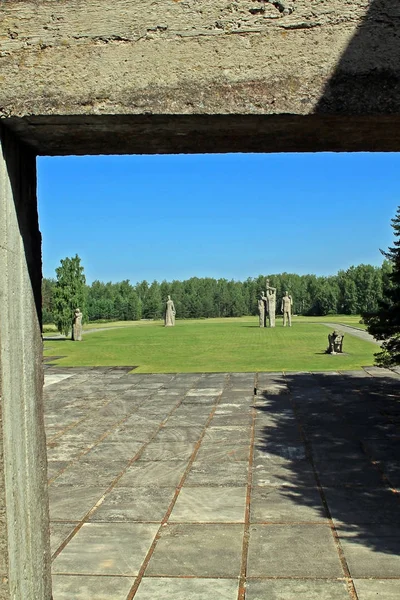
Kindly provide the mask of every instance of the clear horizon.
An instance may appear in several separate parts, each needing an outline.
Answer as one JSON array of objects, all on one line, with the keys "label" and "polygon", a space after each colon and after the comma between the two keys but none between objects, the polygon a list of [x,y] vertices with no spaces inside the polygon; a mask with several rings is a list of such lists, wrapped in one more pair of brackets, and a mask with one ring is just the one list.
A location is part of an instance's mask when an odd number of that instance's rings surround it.
[{"label": "clear horizon", "polygon": [[212,277],[238,280],[284,272],[327,276],[361,263],[379,266],[383,260],[380,250],[392,245],[393,235],[390,220],[394,217],[399,201],[400,155],[395,153],[368,153],[348,154],[320,153],[316,154],[260,154],[44,157],[38,158],[38,192],[40,225],[43,237],[43,268],[45,277],[55,277],[55,269],[63,258],[77,254],[81,257],[88,283],[98,280],[115,282],[128,279],[134,284],[139,281],[183,280],[192,277]]}]

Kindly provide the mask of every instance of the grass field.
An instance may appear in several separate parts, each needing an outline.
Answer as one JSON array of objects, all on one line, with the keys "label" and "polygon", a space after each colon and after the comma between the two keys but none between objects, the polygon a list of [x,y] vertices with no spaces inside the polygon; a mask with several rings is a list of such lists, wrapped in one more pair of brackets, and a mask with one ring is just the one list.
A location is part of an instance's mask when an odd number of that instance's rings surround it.
[{"label": "grass field", "polygon": [[[45,342],[45,356],[64,356],[53,362],[65,366],[137,366],[136,372],[145,373],[154,372],[185,372],[308,371],[349,370],[374,364],[373,354],[379,349],[374,345],[346,334],[344,348],[346,354],[333,356],[323,354],[327,344],[328,328],[314,319],[294,318],[293,328],[283,328],[281,320],[277,320],[277,327],[273,329],[260,329],[256,317],[245,317],[236,319],[178,320],[174,328],[164,328],[162,322],[134,322],[125,327],[95,332],[85,335],[83,341],[78,343],[67,340],[50,340]],[[324,321],[335,322],[330,317]]]}]

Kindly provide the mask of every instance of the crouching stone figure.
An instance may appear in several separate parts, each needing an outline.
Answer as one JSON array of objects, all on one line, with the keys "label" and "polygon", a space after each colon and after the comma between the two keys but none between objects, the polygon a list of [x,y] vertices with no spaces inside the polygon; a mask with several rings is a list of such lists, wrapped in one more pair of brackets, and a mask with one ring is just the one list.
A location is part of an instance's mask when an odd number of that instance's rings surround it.
[{"label": "crouching stone figure", "polygon": [[343,353],[343,342],[344,334],[341,333],[336,331],[331,332],[333,333],[328,334],[328,343],[329,341],[328,347],[326,351],[326,353],[331,354]]}]

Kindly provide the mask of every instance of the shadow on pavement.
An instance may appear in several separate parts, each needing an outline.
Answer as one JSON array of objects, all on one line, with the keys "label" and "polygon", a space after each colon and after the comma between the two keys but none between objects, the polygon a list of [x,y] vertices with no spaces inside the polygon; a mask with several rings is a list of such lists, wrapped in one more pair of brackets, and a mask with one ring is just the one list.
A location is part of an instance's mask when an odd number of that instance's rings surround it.
[{"label": "shadow on pavement", "polygon": [[[400,556],[400,377],[375,376],[347,374],[260,374],[256,400],[256,437],[253,485],[273,485],[279,488],[283,498],[291,507],[294,522],[299,507],[309,507],[312,520],[330,517],[342,542],[358,543],[376,552]],[[397,571],[389,574],[399,577],[398,564]]]}]

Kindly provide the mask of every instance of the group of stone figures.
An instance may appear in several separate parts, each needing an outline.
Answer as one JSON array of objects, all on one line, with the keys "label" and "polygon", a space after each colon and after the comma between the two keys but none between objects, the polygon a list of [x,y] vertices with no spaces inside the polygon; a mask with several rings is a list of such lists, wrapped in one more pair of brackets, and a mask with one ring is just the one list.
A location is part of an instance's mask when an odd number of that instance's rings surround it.
[{"label": "group of stone figures", "polygon": [[[263,292],[258,302],[259,316],[259,327],[267,327],[267,315],[270,327],[275,327],[276,299],[276,288],[269,286],[269,279],[266,282],[266,296]],[[332,354],[343,353],[343,341],[344,335],[339,332],[335,331],[327,336],[329,344],[326,353]],[[71,339],[74,341],[82,341],[82,319],[83,315],[78,307],[74,312],[72,324],[72,334]],[[291,327],[292,298],[286,290],[281,303],[281,310],[283,314],[283,325]],[[175,318],[176,312],[174,303],[169,295],[166,304],[164,323],[165,327],[170,327],[175,325]]]},{"label": "group of stone figures", "polygon": [[[275,327],[276,301],[276,288],[270,287],[268,278],[266,281],[266,293],[262,292],[259,301],[258,299],[259,322],[259,327],[267,327],[267,319],[269,322],[269,327]],[[283,326],[291,326],[292,307],[293,303],[292,297],[286,291],[281,302],[281,310],[283,314]]]},{"label": "group of stone figures", "polygon": [[[258,302],[259,318],[260,327],[267,327],[267,315],[268,317],[270,327],[275,327],[276,299],[276,288],[269,286],[269,279],[266,282],[266,296],[263,292]],[[291,326],[292,303],[292,298],[286,291],[281,303],[281,310],[283,314],[283,325]],[[176,312],[174,303],[169,295],[166,304],[164,322],[164,327],[170,327],[175,325],[175,318]]]}]

